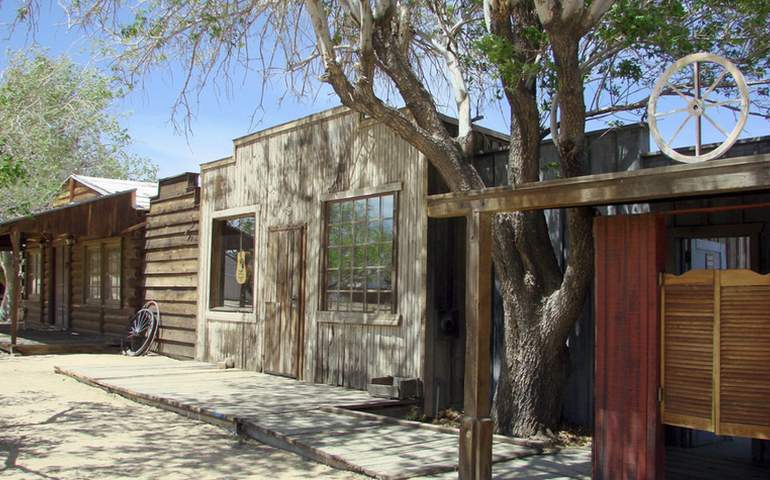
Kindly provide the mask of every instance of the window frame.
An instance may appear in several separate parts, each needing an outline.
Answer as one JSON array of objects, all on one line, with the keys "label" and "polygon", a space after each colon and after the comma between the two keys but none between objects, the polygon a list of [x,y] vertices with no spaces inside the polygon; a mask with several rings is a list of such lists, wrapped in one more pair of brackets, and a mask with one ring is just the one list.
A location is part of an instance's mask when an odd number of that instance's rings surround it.
[{"label": "window frame", "polygon": [[[43,259],[43,251],[42,246],[37,246],[26,250],[27,254],[25,269],[25,286],[24,291],[27,299],[32,300],[37,300],[41,298],[43,285],[42,277],[43,271],[42,265]],[[36,257],[35,264],[35,272],[31,267],[31,258]],[[36,293],[32,293],[32,289],[33,284],[37,285]]]},{"label": "window frame", "polygon": [[[113,306],[118,308],[122,305],[123,295],[123,253],[122,242],[119,237],[118,239],[105,240],[101,245],[102,255],[101,289],[102,301],[103,305]],[[117,249],[118,253],[118,260],[117,264],[118,272],[118,299],[108,298],[107,291],[107,284],[106,280],[109,274],[109,266],[107,252],[111,249]]]},{"label": "window frame", "polygon": [[[398,266],[399,262],[398,252],[400,201],[401,182],[378,187],[337,193],[324,196],[321,203],[321,247],[319,279],[320,294],[318,308],[319,320],[328,323],[375,324],[390,325],[399,325],[400,319],[398,312]],[[367,288],[364,289],[364,311],[348,311],[332,310],[328,308],[328,299],[327,278],[329,246],[329,222],[330,208],[332,204],[349,202],[353,204],[358,200],[380,197],[393,196],[391,263],[391,302],[390,310],[377,310],[373,312],[366,312],[366,298]],[[350,248],[356,248],[355,238]],[[382,222],[384,217],[378,217]]]},{"label": "window frame", "polygon": [[[83,242],[82,250],[83,276],[82,299],[83,303],[87,305],[117,308],[121,308],[123,300],[124,281],[123,268],[124,263],[123,256],[123,246],[122,237],[112,238],[91,240]],[[116,247],[119,253],[118,262],[119,280],[118,299],[109,299],[106,294],[107,284],[106,279],[108,274],[107,251]],[[90,265],[88,259],[89,255],[88,250],[95,247],[99,253],[98,275],[99,281],[99,298],[90,297],[90,273],[89,269]]]},{"label": "window frame", "polygon": [[[205,261],[207,268],[205,275],[206,286],[204,294],[207,318],[230,321],[247,321],[251,319],[256,322],[257,302],[257,293],[256,288],[258,244],[258,217],[257,206],[229,209],[213,212],[207,224],[209,230],[207,234],[207,244],[208,250]],[[219,307],[212,306],[214,264],[213,260],[215,241],[215,223],[243,217],[252,217],[254,221],[254,244],[252,264],[252,275],[251,282],[253,299],[250,307],[239,308]]]}]

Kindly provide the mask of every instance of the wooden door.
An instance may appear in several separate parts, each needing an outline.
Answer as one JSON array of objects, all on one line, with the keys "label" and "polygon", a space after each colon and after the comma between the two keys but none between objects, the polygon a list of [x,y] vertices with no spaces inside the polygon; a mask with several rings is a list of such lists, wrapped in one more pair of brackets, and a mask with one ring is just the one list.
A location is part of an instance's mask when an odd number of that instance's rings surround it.
[{"label": "wooden door", "polygon": [[760,275],[749,270],[692,270],[680,276],[664,275],[662,289],[663,300],[662,323],[662,375],[663,393],[662,418],[664,423],[680,427],[695,428],[721,435],[734,435],[770,440],[770,326],[770,275]]},{"label": "wooden door", "polygon": [[305,230],[304,226],[269,228],[268,239],[267,277],[265,281],[265,319],[264,342],[264,372],[298,378],[302,351],[301,347],[304,312]]},{"label": "wooden door", "polygon": [[716,309],[714,289],[715,271],[702,270],[692,270],[681,276],[665,274],[661,288],[662,304],[662,344],[661,348],[662,418],[663,423],[674,426],[693,428],[710,432],[714,432],[714,383],[713,379],[714,359],[714,317]]},{"label": "wooden door", "polygon": [[54,325],[63,330],[70,328],[68,315],[69,311],[69,274],[67,256],[69,247],[65,245],[59,245],[54,248],[53,269],[54,288],[53,291],[53,315]]}]

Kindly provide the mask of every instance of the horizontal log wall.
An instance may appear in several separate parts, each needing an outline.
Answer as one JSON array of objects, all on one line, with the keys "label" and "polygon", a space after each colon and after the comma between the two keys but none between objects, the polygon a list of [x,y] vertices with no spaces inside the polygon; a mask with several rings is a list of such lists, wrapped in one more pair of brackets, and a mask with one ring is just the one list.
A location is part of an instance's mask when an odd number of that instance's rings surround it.
[{"label": "horizontal log wall", "polygon": [[23,314],[22,320],[26,326],[36,327],[46,325],[49,321],[49,295],[52,284],[47,273],[51,271],[51,266],[50,262],[51,254],[49,246],[46,242],[41,242],[41,238],[38,235],[27,237],[24,258],[28,259],[30,251],[40,252],[41,271],[40,269],[41,280],[40,294],[33,297],[29,296],[30,287],[29,280],[28,266],[24,268],[24,274],[22,286],[22,298],[21,303]]},{"label": "horizontal log wall", "polygon": [[197,184],[198,174],[189,173],[161,181],[158,197],[152,199],[146,223],[143,280],[146,300],[154,300],[158,302],[161,312],[161,326],[158,337],[157,352],[176,357],[193,358],[195,354],[198,270],[199,188]]},{"label": "horizontal log wall", "polygon": [[117,338],[124,336],[131,317],[142,304],[141,283],[144,236],[143,228],[111,239],[119,238],[121,245],[121,300],[119,304],[111,304],[103,302],[89,303],[85,302],[85,245],[92,241],[105,239],[78,238],[72,247],[70,270],[71,279],[70,304],[70,324],[72,330],[88,333],[97,333]]}]

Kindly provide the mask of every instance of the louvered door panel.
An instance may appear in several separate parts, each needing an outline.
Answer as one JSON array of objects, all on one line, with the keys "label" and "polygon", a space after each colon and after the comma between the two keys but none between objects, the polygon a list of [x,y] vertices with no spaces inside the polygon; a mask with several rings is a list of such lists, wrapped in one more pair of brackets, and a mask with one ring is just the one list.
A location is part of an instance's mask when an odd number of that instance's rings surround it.
[{"label": "louvered door panel", "polygon": [[710,431],[714,430],[713,400],[714,334],[714,273],[710,271],[696,270],[681,276],[664,275],[662,304],[663,312],[663,358],[662,379],[663,387],[662,420],[665,424],[694,428]]},{"label": "louvered door panel", "polygon": [[719,400],[718,419],[719,424],[718,433],[726,435],[736,435],[770,439],[770,276],[757,274],[747,270],[721,271],[720,312]]}]

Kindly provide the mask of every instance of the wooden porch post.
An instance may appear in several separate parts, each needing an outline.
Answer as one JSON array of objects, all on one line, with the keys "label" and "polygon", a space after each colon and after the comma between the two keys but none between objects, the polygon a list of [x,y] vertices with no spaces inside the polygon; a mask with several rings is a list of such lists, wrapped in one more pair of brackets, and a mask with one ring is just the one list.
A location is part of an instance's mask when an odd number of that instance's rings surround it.
[{"label": "wooden porch post", "polygon": [[491,310],[492,280],[491,238],[492,214],[474,211],[467,216],[466,295],[465,315],[466,319],[466,345],[464,399],[464,415],[460,431],[459,460],[459,477],[463,480],[491,479],[493,422],[490,417],[491,402],[490,397],[490,369]]},{"label": "wooden porch post", "polygon": [[12,275],[13,289],[11,303],[11,324],[10,328],[11,338],[11,345],[15,346],[17,342],[18,314],[19,306],[21,297],[20,292],[21,288],[20,281],[20,260],[21,250],[20,233],[17,229],[11,232],[12,256]]}]

